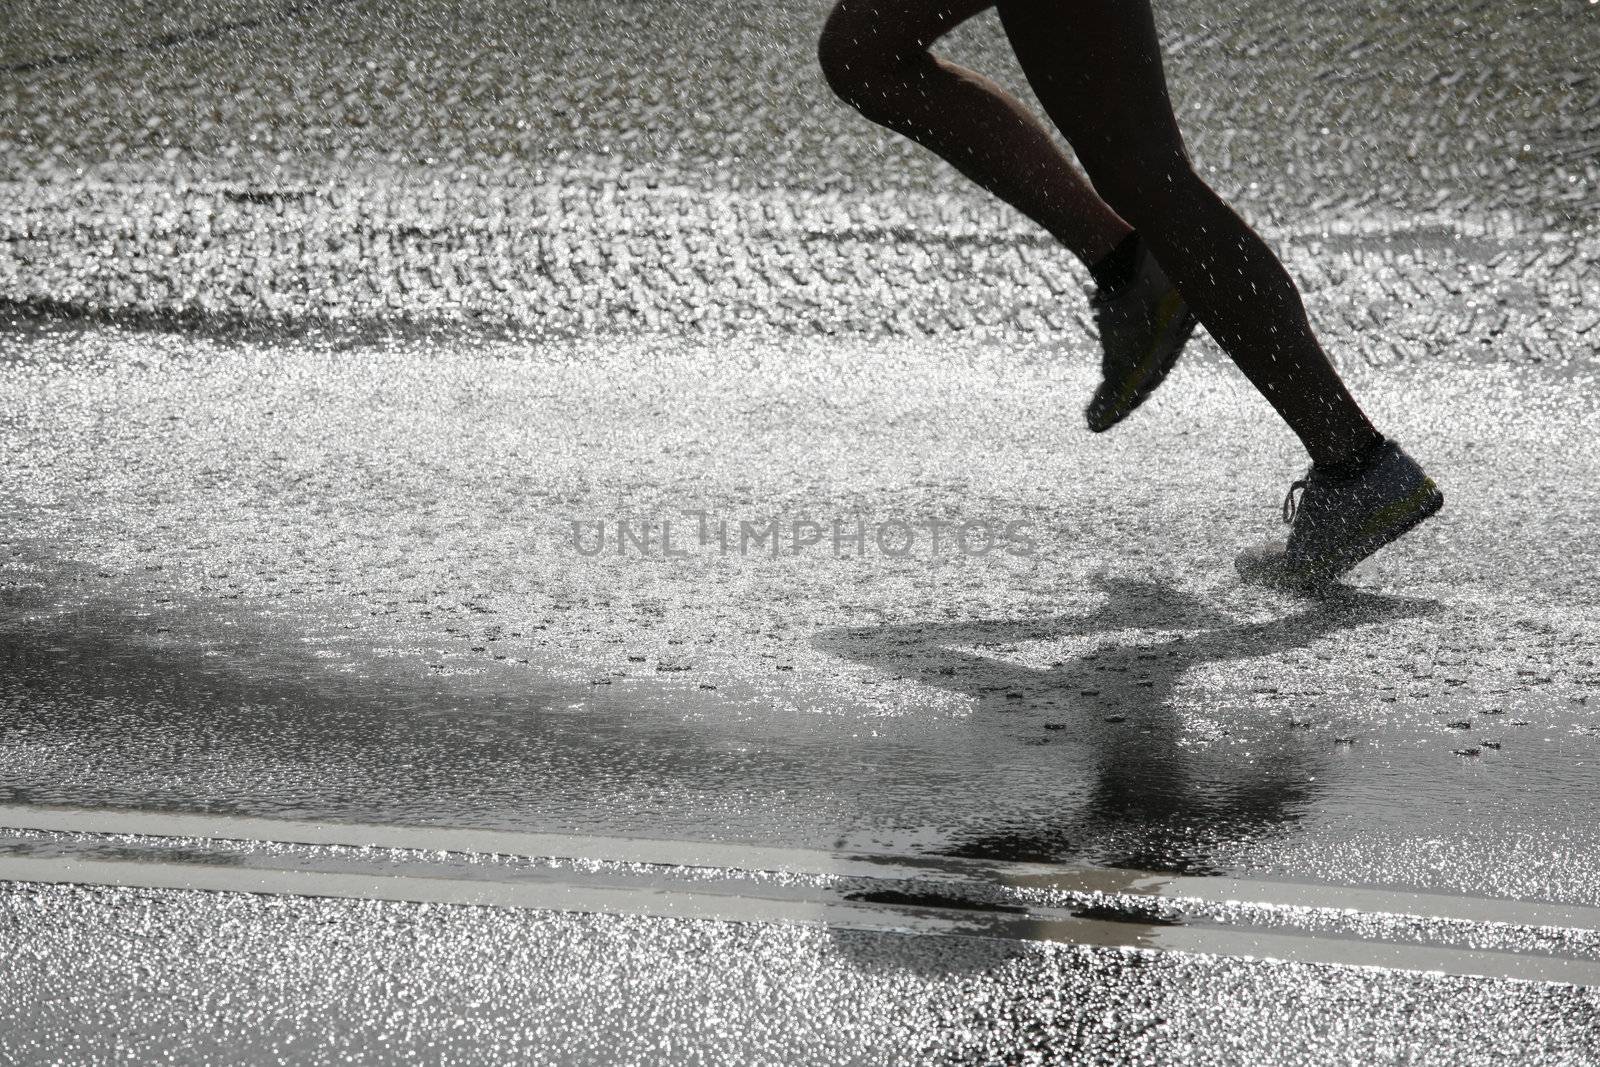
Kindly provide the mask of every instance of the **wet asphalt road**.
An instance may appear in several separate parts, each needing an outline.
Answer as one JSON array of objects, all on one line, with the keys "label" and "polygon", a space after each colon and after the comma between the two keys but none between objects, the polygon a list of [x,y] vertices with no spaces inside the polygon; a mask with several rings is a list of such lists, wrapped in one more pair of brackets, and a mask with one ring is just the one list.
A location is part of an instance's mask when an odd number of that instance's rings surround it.
[{"label": "wet asphalt road", "polygon": [[[1600,962],[1594,811],[1600,798],[1600,616],[1593,605],[1596,399],[1594,9],[1571,3],[1511,16],[1473,8],[1163,9],[1173,79],[1195,157],[1282,251],[1328,344],[1381,425],[1429,465],[1449,498],[1442,517],[1359,571],[1345,595],[1311,604],[1240,587],[1228,561],[1240,545],[1275,533],[1277,502],[1302,461],[1265,406],[1204,339],[1149,408],[1105,440],[1079,428],[1094,365],[1076,266],[1025,225],[825,102],[808,59],[812,9],[352,5],[23,7],[3,54],[0,235],[0,769],[4,1051],[16,1061],[276,1058],[323,1061],[374,1043],[428,1058],[646,1062],[1585,1063],[1596,1057],[1593,991],[1499,977]],[[397,860],[374,837],[295,845],[324,823],[566,835],[525,847],[537,879],[482,842],[427,839]],[[114,830],[107,809],[280,819],[247,830]],[[532,880],[578,904],[516,903],[467,908],[475,886]],[[993,25],[978,23],[951,48],[1007,74]],[[955,881],[857,868],[911,862],[969,864]],[[80,830],[31,828],[25,809],[90,809]],[[1443,894],[1404,902],[1339,896],[1361,888]],[[609,857],[631,837],[662,842],[659,856]],[[802,849],[798,869],[740,848]],[[1544,919],[1513,901],[1578,908]],[[670,889],[691,919],[655,909]],[[330,876],[379,879],[335,893]],[[1112,880],[1057,884],[1089,867]]]},{"label": "wet asphalt road", "polygon": [[[1298,468],[1290,442],[1230,368],[1198,361],[1124,434],[1092,439],[1062,407],[1090,386],[1085,359],[991,343],[774,345],[393,346],[359,353],[194,342],[97,330],[29,340],[10,367],[13,484],[30,517],[9,538],[13,711],[5,748],[10,786],[33,803],[216,805],[245,813],[643,834],[922,847],[1027,859],[1088,855],[1120,866],[1264,871],[1318,879],[1363,878],[1595,903],[1592,825],[1549,818],[1548,797],[1587,808],[1597,742],[1591,455],[1592,389],[1478,365],[1355,375],[1382,423],[1415,446],[1449,491],[1453,513],[1359,571],[1348,596],[1310,605],[1241,587],[1229,564],[1236,546],[1276,532],[1278,493]],[[900,526],[927,520],[1026,525],[1031,555],[923,533],[905,556]],[[781,549],[699,542],[684,511],[704,508],[721,524],[782,525]],[[793,530],[808,518],[831,533],[796,552]],[[662,556],[662,523],[675,522],[683,557]],[[651,547],[616,542],[619,522]],[[866,523],[866,552],[842,540]],[[1537,525],[1537,542],[1507,535]]]},{"label": "wet asphalt road", "polygon": [[[1589,596],[1593,392],[1579,378],[1472,365],[1358,374],[1359,387],[1430,463],[1451,495],[1451,513],[1361,572],[1347,597],[1310,606],[1239,587],[1227,562],[1238,543],[1271,533],[1294,451],[1230,369],[1199,359],[1124,434],[1090,440],[1055,400],[1087,391],[1087,358],[990,342],[802,344],[389,345],[378,351],[212,342],[103,327],[20,342],[7,362],[13,507],[27,515],[8,538],[2,767],[10,803],[702,840],[1280,879],[1291,885],[1371,885],[1595,905],[1596,614]],[[1323,968],[1301,996],[1335,996],[1351,1025],[1299,1046],[1280,1022],[1230,1032],[1228,1052],[1174,1015],[1254,1019],[1294,983],[1302,965],[1162,963],[1160,1006],[1103,1021],[1127,990],[1085,961],[1100,997],[1063,1002],[1054,969],[1126,949],[1018,948],[1039,966],[979,968],[1014,999],[1013,1015],[974,1038],[967,984],[882,963],[932,1015],[904,1025],[960,1061],[986,1040],[1114,1047],[1172,1062],[1370,1062],[1375,1002],[1448,1018],[1410,1031],[1394,1057],[1511,1062],[1549,1040],[1549,1062],[1584,1062],[1593,994]],[[271,917],[316,963],[277,958],[257,975],[257,1012],[306,1012],[300,980],[356,986],[459,958],[474,923],[522,924],[581,957],[595,932],[634,941],[644,1015],[699,1010],[706,971],[788,975],[833,1006],[786,1031],[796,1060],[873,1060],[900,1023],[860,1024],[876,955],[839,957],[828,939],[774,930],[713,934],[674,920],[437,917],[438,936],[392,969],[371,957],[415,943],[416,905],[310,904],[293,892]],[[715,540],[682,559],[577,552],[568,524],[616,515],[658,529],[687,503],[735,519],[782,515],[1029,520],[1038,555],[931,556],[835,558],[832,551],[722,556]],[[494,948],[424,1011],[395,977],[329,1022],[344,1043],[378,1039],[394,1011],[418,1034],[452,1003],[519,1020],[492,1040],[646,1049],[663,1034],[583,1027],[551,1039],[551,999],[496,984],[526,949]],[[41,891],[90,929],[140,920],[156,981],[133,996],[180,1000],[193,990],[185,912],[268,906],[201,901],[162,889]],[[1535,957],[1600,959],[1582,921],[1552,944],[1521,943],[1497,922],[1428,921],[1400,934],[1347,926],[1334,910],[1284,917],[1273,897],[1246,923],[1345,939],[1483,947]],[[93,1033],[118,1025],[130,990],[105,980],[38,986],[19,961],[9,972],[8,1014],[29,1019],[44,988],[74,989]],[[713,1014],[665,1028],[713,1061],[747,1058],[757,1034]],[[315,950],[323,924],[371,932],[343,955]],[[173,1041],[173,1017],[138,1009],[137,1041]],[[1501,1018],[1495,1045],[1448,1019]],[[27,936],[32,967],[71,950]],[[897,937],[866,930],[854,936],[895,959]],[[729,955],[711,962],[694,945],[726,935]],[[203,1025],[221,1041],[235,1017],[218,1008]],[[863,1027],[815,1037],[840,1012]],[[464,1030],[456,1050],[486,1047]]]}]

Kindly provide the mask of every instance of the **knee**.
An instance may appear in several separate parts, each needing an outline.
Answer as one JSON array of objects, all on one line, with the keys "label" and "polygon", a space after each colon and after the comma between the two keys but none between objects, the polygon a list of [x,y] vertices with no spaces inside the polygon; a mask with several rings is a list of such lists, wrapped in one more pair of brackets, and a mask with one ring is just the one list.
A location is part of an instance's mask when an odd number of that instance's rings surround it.
[{"label": "knee", "polygon": [[834,94],[847,103],[860,107],[859,102],[865,98],[873,80],[871,68],[871,54],[851,25],[851,21],[844,12],[844,4],[834,9],[825,23],[818,41],[817,58],[825,81]]},{"label": "knee", "polygon": [[[882,27],[873,20],[854,16],[848,0],[835,7],[825,23],[818,40],[817,59],[826,83],[841,100],[864,112],[874,111],[873,102],[891,92],[895,84],[905,79],[905,69],[915,61],[915,56],[895,46],[881,36]],[[926,54],[920,49],[915,49],[916,54]]]}]

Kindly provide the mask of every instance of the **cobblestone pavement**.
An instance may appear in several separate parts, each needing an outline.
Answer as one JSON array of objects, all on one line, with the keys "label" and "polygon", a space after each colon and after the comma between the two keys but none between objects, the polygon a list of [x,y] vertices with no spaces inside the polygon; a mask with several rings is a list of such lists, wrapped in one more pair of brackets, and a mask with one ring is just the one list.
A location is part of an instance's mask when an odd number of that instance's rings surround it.
[{"label": "cobblestone pavement", "polygon": [[[1040,335],[1082,329],[1079,268],[1026,222],[955,179],[937,159],[869,125],[829,98],[814,67],[817,5],[297,4],[264,10],[236,5],[23,5],[0,69],[0,297],[13,315],[113,313],[166,321],[458,323],[536,331],[777,329],[933,333],[989,322]],[[1559,360],[1592,350],[1597,309],[1580,298],[1600,251],[1592,226],[1600,148],[1599,19],[1592,4],[1566,0],[1512,13],[1488,4],[1392,5],[1173,4],[1160,10],[1174,92],[1198,165],[1282,250],[1334,341],[1380,363],[1487,345],[1491,359]],[[953,34],[949,51],[1016,85],[1020,80],[991,15]]]}]

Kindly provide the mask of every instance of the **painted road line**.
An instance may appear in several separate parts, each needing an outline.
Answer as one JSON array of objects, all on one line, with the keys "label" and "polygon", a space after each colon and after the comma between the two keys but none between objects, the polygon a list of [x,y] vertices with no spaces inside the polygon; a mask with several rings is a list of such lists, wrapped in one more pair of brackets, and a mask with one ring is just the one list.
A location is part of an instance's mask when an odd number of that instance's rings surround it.
[{"label": "painted road line", "polygon": [[0,827],[49,832],[135,835],[320,846],[372,847],[432,852],[580,860],[748,872],[879,879],[943,879],[983,886],[1051,889],[1064,892],[1121,894],[1175,901],[1305,908],[1439,920],[1600,932],[1600,907],[1373,888],[1203,876],[1180,876],[1101,867],[992,862],[935,856],[779,848],[728,842],[685,841],[457,828],[298,821],[226,815],[0,805]]},{"label": "painted road line", "polygon": [[1072,946],[1148,950],[1248,958],[1261,961],[1339,966],[1600,987],[1600,962],[1557,957],[1477,951],[1408,944],[1333,939],[1206,926],[1161,926],[1069,916],[990,913],[705,893],[643,886],[637,888],[555,883],[527,883],[175,863],[0,856],[0,881],[39,883],[476,906],[703,921],[823,925],[835,928],[915,935],[983,936]]},{"label": "painted road line", "polygon": [[370,847],[483,855],[594,860],[604,862],[855,877],[924,877],[941,873],[977,877],[993,870],[993,865],[976,861],[894,854],[846,853],[721,842],[576,835],[463,828],[298,821],[227,815],[0,805],[0,828],[76,833],[119,834],[327,846]]}]

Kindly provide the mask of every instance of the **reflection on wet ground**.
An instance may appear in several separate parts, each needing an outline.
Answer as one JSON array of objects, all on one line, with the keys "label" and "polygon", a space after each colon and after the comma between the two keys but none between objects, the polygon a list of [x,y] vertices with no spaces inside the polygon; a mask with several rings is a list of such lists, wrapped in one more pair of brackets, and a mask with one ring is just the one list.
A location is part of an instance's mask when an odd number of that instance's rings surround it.
[{"label": "reflection on wet ground", "polygon": [[[1264,622],[1239,623],[1192,594],[1150,581],[1100,578],[1101,607],[1084,615],[840,629],[814,639],[829,654],[976,699],[971,716],[905,722],[864,744],[856,721],[679,714],[659,693],[592,697],[559,685],[421,678],[374,663],[361,677],[307,671],[291,648],[231,648],[219,639],[203,650],[129,633],[130,619],[78,617],[69,630],[3,638],[5,734],[0,739],[4,802],[129,807],[364,821],[823,844],[889,833],[906,847],[962,857],[1011,861],[1089,859],[1118,868],[1200,874],[1231,869],[1213,850],[1263,849],[1316,805],[1334,753],[1286,729],[1260,739],[1254,755],[1192,744],[1172,703],[1173,687],[1200,665],[1272,655],[1348,628],[1381,626],[1432,611],[1433,602],[1351,591]],[[1082,653],[1039,670],[981,653],[1070,638],[1081,641]]]},{"label": "reflection on wet ground", "polygon": [[1425,970],[1445,974],[1600,986],[1600,909],[1462,897],[1063,866],[608,837],[296,821],[126,810],[0,806],[0,879],[23,882],[475,905],[682,920],[821,924],[844,946],[856,944],[844,932],[865,930],[1125,949],[1143,948],[1310,963]]},{"label": "reflection on wet ground", "polygon": [[[467,344],[459,338],[345,350],[100,329],[0,338],[8,354],[0,413],[11,460],[4,494],[0,789],[14,801],[792,844],[801,847],[1046,858],[1171,871],[1213,871],[1593,902],[1594,826],[1548,814],[1600,801],[1591,778],[1594,609],[1587,594],[1591,394],[1554,377],[1442,361],[1430,376],[1355,375],[1385,417],[1423,442],[1466,522],[1446,518],[1372,562],[1343,601],[1311,606],[1240,588],[1227,562],[1243,538],[1266,533],[1297,458],[1231,371],[1197,360],[1112,440],[1077,441],[1065,404],[1088,391],[1089,362],[976,338],[937,345],[865,342]],[[1027,517],[1039,535],[1037,557],[731,556],[575,555],[561,538],[576,517],[676,518],[691,505],[730,515]]]},{"label": "reflection on wet ground", "polygon": [[[1045,731],[1060,731],[1096,750],[1087,801],[1057,821],[1041,814],[1018,825],[960,837],[946,849],[951,855],[1008,860],[1053,860],[1068,855],[1094,854],[1113,867],[1180,873],[1213,873],[1203,841],[1261,837],[1296,819],[1309,803],[1323,758],[1289,748],[1263,760],[1243,761],[1180,743],[1185,732],[1172,705],[1173,688],[1190,668],[1302,648],[1337,630],[1423,614],[1437,607],[1435,602],[1348,591],[1295,613],[1265,622],[1238,623],[1190,594],[1141,579],[1101,579],[1105,604],[1090,614],[1023,621],[972,620],[950,623],[912,623],[823,634],[816,643],[842,656],[937,687],[956,690],[976,699],[975,717],[1050,713]],[[1164,632],[1167,636],[1102,645],[1040,671],[980,654],[980,650],[1072,636],[1121,634],[1127,631]]]}]

